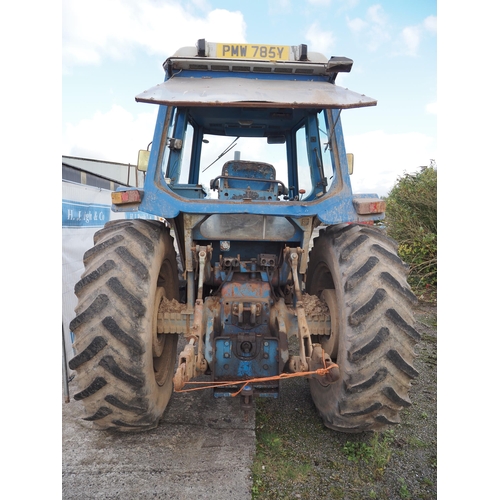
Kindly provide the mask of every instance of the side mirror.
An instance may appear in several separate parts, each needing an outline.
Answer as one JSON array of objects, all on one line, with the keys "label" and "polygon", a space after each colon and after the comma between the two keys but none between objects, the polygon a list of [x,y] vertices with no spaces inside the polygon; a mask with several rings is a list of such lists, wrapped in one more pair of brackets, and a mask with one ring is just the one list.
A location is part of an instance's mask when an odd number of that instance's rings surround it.
[{"label": "side mirror", "polygon": [[139,150],[137,164],[137,170],[146,172],[147,170],[150,155],[150,151],[144,150]]},{"label": "side mirror", "polygon": [[350,176],[351,175],[353,174],[354,160],[354,155],[351,153],[347,153],[348,172]]},{"label": "side mirror", "polygon": [[268,136],[267,139],[267,143],[270,144],[285,144],[286,142],[286,138],[284,135],[280,135],[278,136]]}]

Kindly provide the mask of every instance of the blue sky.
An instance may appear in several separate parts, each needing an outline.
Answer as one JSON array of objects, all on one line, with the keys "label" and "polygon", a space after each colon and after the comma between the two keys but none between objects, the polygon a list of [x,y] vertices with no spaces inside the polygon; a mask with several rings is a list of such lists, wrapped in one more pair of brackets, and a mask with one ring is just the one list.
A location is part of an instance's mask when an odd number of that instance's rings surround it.
[{"label": "blue sky", "polygon": [[338,76],[337,84],[379,100],[377,107],[347,110],[342,115],[347,150],[355,154],[355,172],[351,179],[355,192],[374,192],[384,196],[403,172],[414,172],[434,159],[438,164],[436,119],[437,106],[436,65],[437,13],[435,0],[404,1],[388,0],[256,0],[252,1],[202,0],[143,0],[139,2],[131,0],[63,0],[62,5],[62,154],[135,164],[138,150],[147,146],[151,139],[156,115],[156,106],[136,103],[134,96],[164,80],[162,62],[179,47],[194,44],[199,37],[215,42],[239,42],[293,45],[307,43],[309,50],[352,58],[354,63],[351,73]]}]

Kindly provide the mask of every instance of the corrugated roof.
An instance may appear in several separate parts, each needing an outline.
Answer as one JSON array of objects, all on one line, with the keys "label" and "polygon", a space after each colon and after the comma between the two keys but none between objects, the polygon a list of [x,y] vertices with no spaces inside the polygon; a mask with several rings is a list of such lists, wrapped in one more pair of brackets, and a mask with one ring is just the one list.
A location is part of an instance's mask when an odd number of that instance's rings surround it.
[{"label": "corrugated roof", "polygon": [[114,181],[123,185],[127,185],[139,187],[143,187],[143,182],[141,182],[144,175],[141,171],[138,177],[139,181],[139,186],[136,186],[136,165],[113,162],[108,161],[77,157],[67,156],[62,155],[62,160],[63,164],[95,174]]}]

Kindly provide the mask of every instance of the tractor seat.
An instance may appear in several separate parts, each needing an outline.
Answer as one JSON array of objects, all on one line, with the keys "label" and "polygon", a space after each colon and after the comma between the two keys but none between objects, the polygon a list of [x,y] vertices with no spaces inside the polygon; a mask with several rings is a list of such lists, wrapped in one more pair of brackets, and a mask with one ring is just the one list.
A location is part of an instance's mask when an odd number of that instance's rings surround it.
[{"label": "tractor seat", "polygon": [[278,196],[289,193],[282,182],[276,180],[276,172],[274,167],[267,163],[251,161],[232,160],[225,163],[222,169],[221,175],[210,181],[210,185],[211,189],[219,191],[219,200],[235,200],[246,199],[272,201],[278,200]]}]

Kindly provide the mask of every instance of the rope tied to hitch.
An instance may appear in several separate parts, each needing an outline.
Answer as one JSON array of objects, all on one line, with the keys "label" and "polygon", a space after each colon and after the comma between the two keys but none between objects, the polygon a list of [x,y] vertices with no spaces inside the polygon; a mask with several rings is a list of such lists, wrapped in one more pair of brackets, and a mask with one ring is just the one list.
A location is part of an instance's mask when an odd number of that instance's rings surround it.
[{"label": "rope tied to hitch", "polygon": [[174,392],[178,393],[189,392],[199,390],[215,388],[228,386],[232,386],[241,384],[243,386],[236,392],[231,394],[231,397],[238,396],[248,384],[256,383],[300,377],[315,375],[322,376],[328,375],[333,369],[338,368],[337,364],[333,363],[329,366],[325,366],[312,371],[304,371],[292,373],[283,373],[279,375],[267,377],[261,377],[250,379],[234,381],[215,382],[213,381],[208,382],[200,381],[189,381],[185,383],[188,384],[198,385],[200,387],[193,387],[185,389],[176,390],[174,387]]}]

